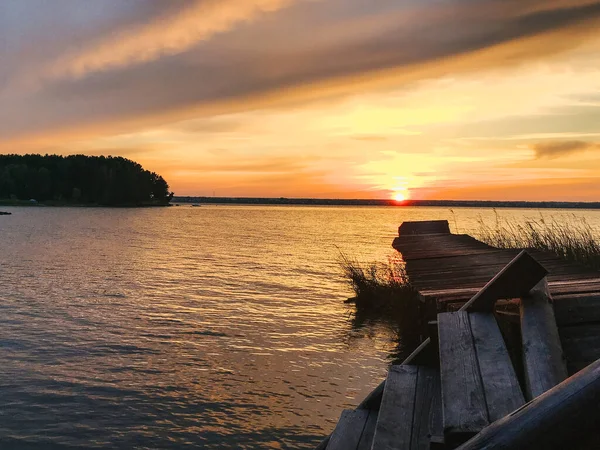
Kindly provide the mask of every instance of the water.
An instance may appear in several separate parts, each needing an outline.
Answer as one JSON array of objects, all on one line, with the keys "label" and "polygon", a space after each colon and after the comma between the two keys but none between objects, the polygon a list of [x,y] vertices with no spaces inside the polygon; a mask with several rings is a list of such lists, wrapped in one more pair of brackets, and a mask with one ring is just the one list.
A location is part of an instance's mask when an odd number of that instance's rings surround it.
[{"label": "water", "polygon": [[[352,327],[352,308],[342,302],[352,294],[340,275],[337,260],[340,251],[366,261],[385,260],[392,252],[390,245],[402,220],[447,219],[462,232],[472,232],[480,215],[493,220],[492,210],[430,208],[205,206],[151,209],[1,208],[14,213],[0,218],[0,448],[205,448],[209,449],[310,448],[331,431],[342,409],[355,406],[385,375],[394,341],[392,332],[384,326]],[[544,211],[543,215],[558,217],[583,216],[600,231],[600,211]],[[503,217],[540,216],[538,211],[500,210]]]}]

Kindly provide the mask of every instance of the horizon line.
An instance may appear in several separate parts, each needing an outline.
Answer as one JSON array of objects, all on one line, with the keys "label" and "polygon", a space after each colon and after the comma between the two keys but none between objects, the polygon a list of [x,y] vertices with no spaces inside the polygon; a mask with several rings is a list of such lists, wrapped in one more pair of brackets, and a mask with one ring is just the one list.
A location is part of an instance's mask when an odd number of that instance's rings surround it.
[{"label": "horizon line", "polygon": [[356,198],[349,199],[341,198],[284,197],[257,197],[235,196],[205,196],[195,195],[181,196],[175,195],[171,202],[176,202],[233,203],[247,204],[264,202],[270,204],[346,204],[396,206],[468,206],[473,205],[506,206],[559,206],[563,207],[567,206],[590,207],[594,209],[600,208],[600,201],[574,201],[552,200],[467,200],[425,199],[408,199],[401,201],[390,199],[378,199]]}]

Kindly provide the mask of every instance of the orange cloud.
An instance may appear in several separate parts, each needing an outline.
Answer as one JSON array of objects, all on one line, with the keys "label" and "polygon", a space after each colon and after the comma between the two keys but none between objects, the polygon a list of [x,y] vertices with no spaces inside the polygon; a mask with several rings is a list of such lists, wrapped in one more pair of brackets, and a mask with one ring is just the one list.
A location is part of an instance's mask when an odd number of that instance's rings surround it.
[{"label": "orange cloud", "polygon": [[[64,56],[53,65],[57,73],[79,75],[78,79],[56,78],[36,91],[22,96],[10,94],[11,103],[0,111],[0,133],[5,140],[56,134],[54,139],[66,139],[106,132],[119,133],[188,118],[322,100],[387,87],[408,87],[413,83],[441,76],[496,67],[512,66],[573,48],[585,41],[597,38],[597,25],[600,18],[600,2],[552,2],[543,6],[540,1],[507,1],[488,0],[476,3],[456,1],[448,4],[419,5],[396,11],[387,3],[374,9],[365,19],[346,19],[340,11],[358,9],[355,1],[347,4],[337,0],[327,9],[322,2],[273,0],[195,2],[189,7],[190,17],[178,12],[156,22],[81,44],[82,51]],[[257,20],[249,27],[235,27],[242,22],[276,9],[272,19],[263,29]],[[315,22],[310,33],[298,33],[298,16],[304,24]],[[202,40],[214,37],[219,32],[221,39],[211,39],[209,46],[196,46]],[[437,34],[430,40],[433,28]]]},{"label": "orange cloud", "polygon": [[169,16],[143,26],[136,27],[132,30],[127,29],[100,41],[84,47],[73,54],[66,55],[52,65],[51,76],[58,77],[65,75],[81,77],[88,73],[143,63],[155,60],[165,55],[171,55],[183,52],[219,33],[225,32],[239,23],[253,20],[261,14],[276,11],[294,0],[196,0],[189,3],[181,10]]}]

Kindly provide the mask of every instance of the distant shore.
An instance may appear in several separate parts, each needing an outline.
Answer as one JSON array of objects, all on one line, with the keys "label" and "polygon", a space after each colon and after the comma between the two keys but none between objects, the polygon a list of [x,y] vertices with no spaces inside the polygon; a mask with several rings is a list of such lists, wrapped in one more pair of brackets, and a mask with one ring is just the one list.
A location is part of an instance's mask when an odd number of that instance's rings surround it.
[{"label": "distant shore", "polygon": [[548,201],[544,202],[512,201],[486,201],[454,200],[408,200],[401,202],[383,199],[323,199],[301,198],[262,198],[240,197],[193,197],[175,196],[170,203],[175,204],[228,204],[251,205],[303,205],[326,206],[356,206],[423,207],[446,207],[491,208],[530,208],[535,209],[546,208],[569,209],[600,209],[600,202],[556,202]]},{"label": "distant shore", "polygon": [[0,206],[7,207],[82,207],[93,208],[97,207],[120,208],[137,208],[160,207],[165,207],[172,206],[172,204],[163,202],[155,202],[149,201],[136,204],[119,204],[105,205],[94,203],[78,203],[70,201],[63,201],[53,200],[37,202],[38,201],[24,200],[0,199]]}]

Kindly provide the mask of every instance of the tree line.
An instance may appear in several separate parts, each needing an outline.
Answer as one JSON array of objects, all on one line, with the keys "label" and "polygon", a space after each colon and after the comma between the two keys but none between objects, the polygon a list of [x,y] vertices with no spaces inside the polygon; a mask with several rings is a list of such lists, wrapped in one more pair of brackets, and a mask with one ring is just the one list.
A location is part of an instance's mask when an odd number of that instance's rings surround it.
[{"label": "tree line", "polygon": [[115,206],[154,205],[167,204],[173,196],[169,191],[169,184],[157,173],[146,170],[139,164],[123,157],[74,155],[70,156],[29,154],[23,155],[0,155],[0,199],[25,200],[35,199],[40,202],[51,202]]}]

